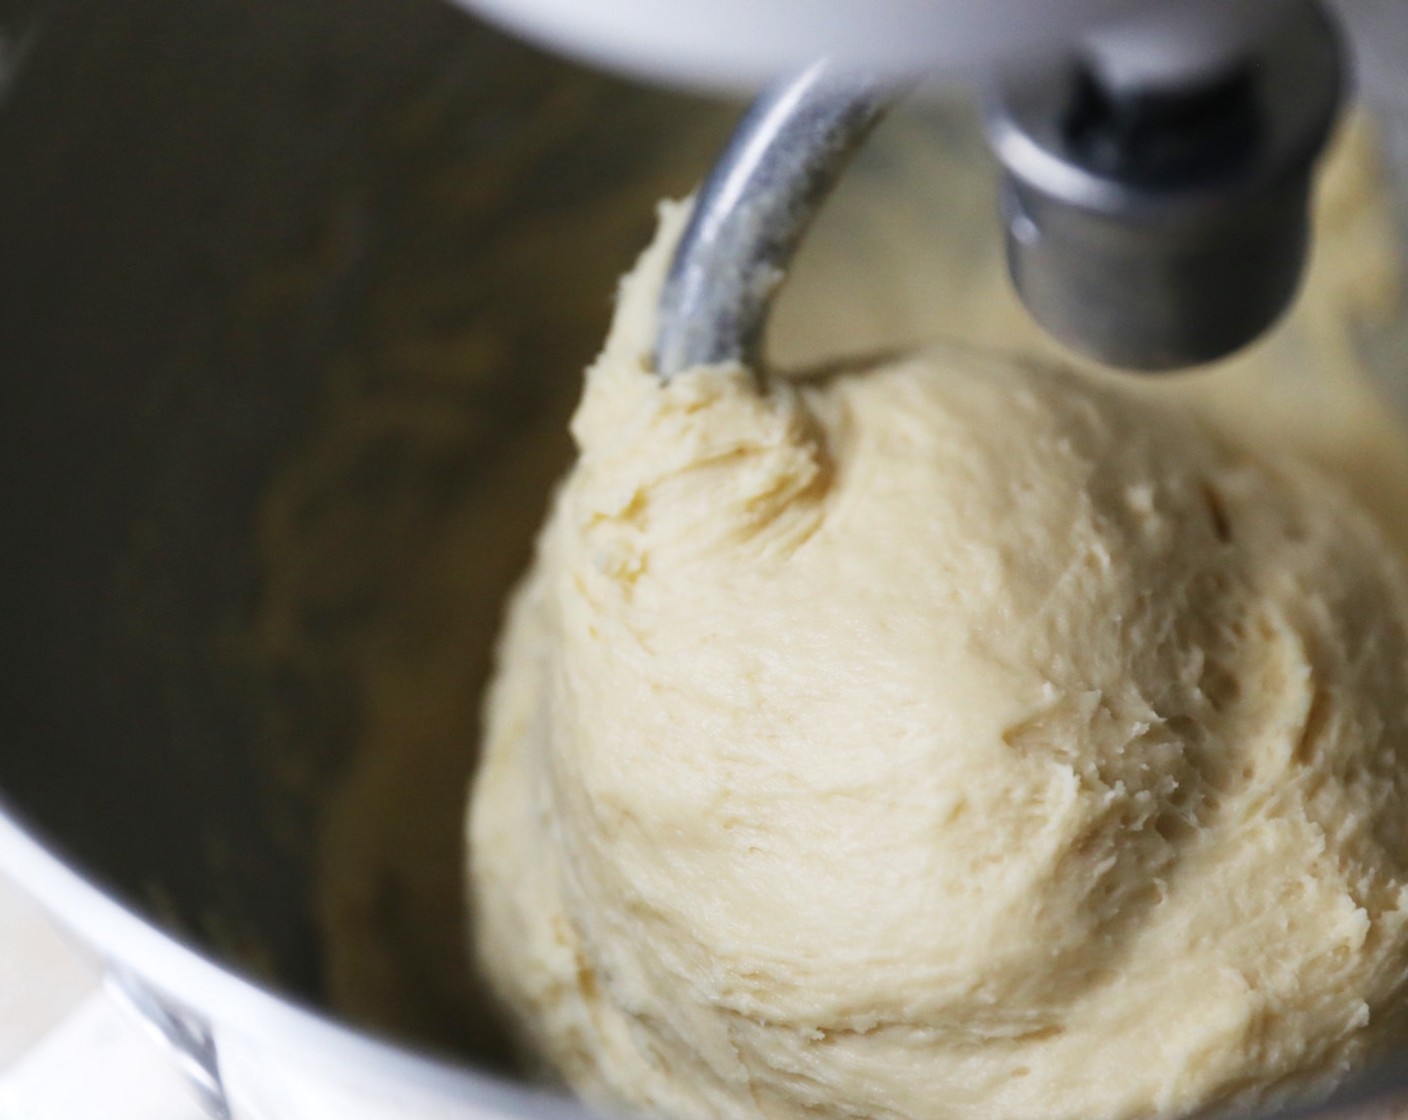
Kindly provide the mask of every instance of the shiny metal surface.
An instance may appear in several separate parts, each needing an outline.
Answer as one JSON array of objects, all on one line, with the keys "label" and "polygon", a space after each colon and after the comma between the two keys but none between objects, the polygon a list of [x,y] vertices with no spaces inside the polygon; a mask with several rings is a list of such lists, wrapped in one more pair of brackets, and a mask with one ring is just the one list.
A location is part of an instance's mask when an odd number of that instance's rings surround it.
[{"label": "shiny metal surface", "polygon": [[105,970],[104,987],[110,997],[129,1012],[167,1054],[205,1114],[213,1120],[230,1120],[231,1112],[219,1067],[219,1056],[210,1023],[204,1016],[178,1004],[173,998],[155,991],[147,980],[124,964],[112,961]]},{"label": "shiny metal surface", "polygon": [[1308,203],[1314,168],[1335,119],[1344,82],[1339,34],[1316,3],[1286,3],[1252,52],[1209,85],[1154,96],[1108,91],[1067,63],[1024,73],[999,86],[988,114],[991,139],[1006,172],[1002,199],[1009,263],[1016,289],[1037,321],[1068,345],[1112,366],[1155,372],[1203,364],[1229,355],[1254,340],[1282,315],[1299,286],[1309,242]]},{"label": "shiny metal surface", "polygon": [[[691,189],[737,108],[661,94],[602,77],[523,47],[437,0],[214,0],[176,8],[159,0],[54,0],[0,13],[7,92],[0,118],[0,364],[7,371],[0,578],[6,654],[0,689],[8,719],[0,766],[0,860],[87,942],[210,1025],[225,1086],[253,1100],[263,1072],[227,1055],[273,1047],[273,1066],[361,1041],[362,1096],[389,1116],[421,1077],[417,1103],[491,1101],[495,1115],[538,1110],[537,1095],[432,1063],[333,1025],[323,943],[312,901],[322,790],[345,774],[364,710],[341,674],[336,647],[386,602],[407,549],[376,547],[377,525],[343,548],[357,557],[336,606],[303,621],[329,641],[305,663],[251,659],[245,634],[266,591],[256,531],[260,501],[318,422],[330,379],[349,367],[389,416],[410,402],[433,402],[454,439],[431,455],[388,439],[347,470],[374,497],[402,483],[446,496],[472,494],[529,432],[556,431],[531,503],[469,562],[482,565],[486,615],[495,618],[513,570],[522,564],[552,477],[570,454],[565,422],[600,337],[614,283],[650,236],[656,199]],[[501,1069],[503,1046],[486,1051],[478,1024],[458,1025],[467,967],[457,951],[412,1025],[394,1027],[404,1044]],[[432,773],[438,863],[459,863],[459,824],[472,749]],[[485,338],[499,358],[474,385],[446,382],[438,354]],[[563,242],[555,231],[590,224],[593,236]],[[488,672],[488,643],[466,679]]]},{"label": "shiny metal surface", "polygon": [[[0,682],[9,717],[0,788],[22,816],[120,895],[198,942],[237,945],[245,927],[258,933],[251,962],[316,1001],[317,948],[304,918],[311,805],[294,801],[259,755],[265,700],[293,683],[263,678],[234,644],[262,588],[251,535],[255,508],[270,479],[314,421],[328,367],[355,357],[389,380],[401,336],[381,321],[394,312],[427,337],[452,339],[492,329],[508,355],[473,400],[447,399],[446,416],[490,411],[497,427],[473,432],[443,471],[455,486],[472,487],[475,465],[544,416],[564,417],[579,389],[575,374],[597,347],[609,291],[650,233],[656,193],[689,189],[699,160],[659,171],[688,129],[732,112],[615,83],[520,47],[434,0],[303,0],[271,7],[251,0],[213,0],[183,11],[143,0],[117,7],[96,2],[43,5],[31,20],[39,30],[0,117],[0,265],[5,306],[0,355],[8,374],[0,593],[10,663]],[[570,215],[623,188],[638,183],[620,221],[584,248],[543,244],[538,214]],[[302,728],[312,774],[333,775],[341,764],[335,728]],[[515,258],[525,274],[505,276],[496,266]],[[368,466],[369,485],[395,463]]]},{"label": "shiny metal surface", "polygon": [[765,92],[751,107],[701,187],[661,297],[656,369],[665,380],[694,366],[736,361],[758,366],[764,330],[772,302],[817,211],[854,154],[898,95],[894,81],[846,72],[824,61]]}]

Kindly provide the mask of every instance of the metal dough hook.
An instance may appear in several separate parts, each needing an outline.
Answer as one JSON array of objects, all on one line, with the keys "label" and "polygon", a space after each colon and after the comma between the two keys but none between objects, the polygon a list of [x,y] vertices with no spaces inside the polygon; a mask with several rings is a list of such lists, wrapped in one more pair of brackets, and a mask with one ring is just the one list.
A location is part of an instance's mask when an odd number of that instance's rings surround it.
[{"label": "metal dough hook", "polygon": [[773,299],[815,214],[858,149],[899,94],[893,81],[845,73],[823,60],[796,77],[765,92],[749,110],[701,188],[662,293],[656,356],[656,370],[665,380],[692,367],[735,361],[755,365]]},{"label": "metal dough hook", "polygon": [[[997,84],[988,97],[988,134],[1004,172],[1001,195],[1009,268],[1019,295],[1036,321],[1069,346],[1111,366],[1147,371],[1178,370],[1222,358],[1254,340],[1278,320],[1297,292],[1308,248],[1311,175],[1336,117],[1343,79],[1340,36],[1317,0],[1282,0],[1248,44],[1214,68],[1192,64],[1182,76],[1140,68],[1160,52],[1134,50],[1065,59]],[[756,367],[771,304],[813,216],[877,121],[903,92],[903,82],[846,72],[821,61],[756,101],[703,186],[662,293],[655,366],[665,380],[693,366],[738,361]]]}]

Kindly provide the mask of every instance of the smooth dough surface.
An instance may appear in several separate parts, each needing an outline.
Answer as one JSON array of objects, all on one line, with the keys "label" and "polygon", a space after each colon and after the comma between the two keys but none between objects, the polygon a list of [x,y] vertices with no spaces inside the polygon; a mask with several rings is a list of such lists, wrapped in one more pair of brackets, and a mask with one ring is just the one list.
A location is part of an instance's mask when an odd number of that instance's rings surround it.
[{"label": "smooth dough surface", "polygon": [[572,426],[581,457],[559,492],[503,635],[467,830],[475,952],[533,1049],[588,1098],[679,1118],[1121,1118],[1263,1102],[1330,1084],[1401,1034],[1408,961],[1408,574],[1378,528],[1337,487],[1306,468],[1241,449],[1175,405],[1054,367],[945,349],[759,392],[744,369],[697,370],[662,388],[647,368],[655,299],[681,211],[667,209],[660,239],[624,287],[615,325]]}]

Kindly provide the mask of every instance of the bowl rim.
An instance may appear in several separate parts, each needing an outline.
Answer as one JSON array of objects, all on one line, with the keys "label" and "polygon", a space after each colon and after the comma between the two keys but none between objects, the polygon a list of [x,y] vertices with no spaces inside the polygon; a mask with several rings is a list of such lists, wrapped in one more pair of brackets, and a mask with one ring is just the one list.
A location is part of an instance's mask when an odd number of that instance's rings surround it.
[{"label": "bowl rim", "polygon": [[450,1102],[476,1105],[487,1116],[536,1120],[581,1120],[590,1113],[565,1094],[476,1068],[337,1020],[218,962],[193,945],[144,918],[84,876],[41,839],[42,831],[27,824],[11,799],[0,790],[0,868],[44,909],[60,928],[98,956],[101,969],[123,968],[214,1028],[228,1028],[245,1039],[256,1040],[259,1053],[284,1054],[369,1071],[376,1080],[404,1087]]}]

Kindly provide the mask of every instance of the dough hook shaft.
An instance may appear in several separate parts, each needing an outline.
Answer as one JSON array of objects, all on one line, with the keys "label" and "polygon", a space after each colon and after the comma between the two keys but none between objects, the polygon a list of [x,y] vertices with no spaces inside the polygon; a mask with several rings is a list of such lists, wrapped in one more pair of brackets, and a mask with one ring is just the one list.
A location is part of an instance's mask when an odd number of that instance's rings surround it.
[{"label": "dough hook shaft", "polygon": [[900,92],[894,82],[845,72],[823,61],[763,94],[747,114],[700,191],[662,294],[655,367],[665,380],[693,366],[756,359],[772,300],[816,211],[871,130]]}]

